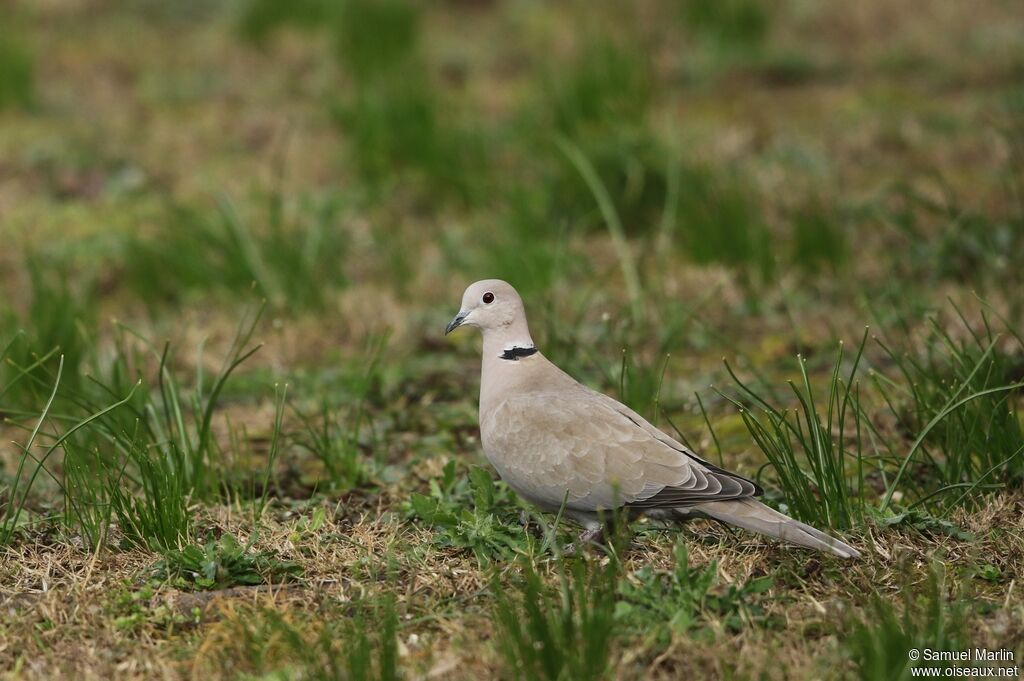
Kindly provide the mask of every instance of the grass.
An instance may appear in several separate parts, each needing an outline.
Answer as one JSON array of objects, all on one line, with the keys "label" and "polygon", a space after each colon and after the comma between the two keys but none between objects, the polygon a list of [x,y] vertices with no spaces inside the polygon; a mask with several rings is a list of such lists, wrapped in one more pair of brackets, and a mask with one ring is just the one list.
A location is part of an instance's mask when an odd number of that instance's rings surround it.
[{"label": "grass", "polygon": [[557,588],[551,593],[530,562],[523,562],[523,583],[518,594],[498,589],[495,614],[500,630],[499,649],[509,677],[532,680],[559,681],[566,679],[595,680],[609,678],[611,649],[615,642],[615,592],[619,571],[617,560],[613,557],[604,567],[578,560],[562,567]]},{"label": "grass", "polygon": [[321,0],[305,0],[284,4],[268,0],[252,0],[241,5],[238,20],[238,31],[246,39],[258,44],[265,44],[273,32],[283,26],[291,26],[308,27],[315,26],[324,21],[330,14],[329,4]]},{"label": "grass", "polygon": [[967,605],[956,600],[948,604],[944,594],[945,586],[939,575],[931,573],[920,596],[909,590],[905,594],[899,607],[878,598],[872,601],[867,618],[851,617],[848,623],[848,636],[843,647],[854,661],[860,679],[913,679],[912,669],[916,666],[920,668],[937,667],[947,674],[953,674],[952,668],[962,665],[914,662],[907,655],[908,650],[956,651],[965,647],[969,638],[964,628],[964,611]]},{"label": "grass", "polygon": [[318,0],[301,2],[287,8],[260,1],[244,4],[239,28],[244,36],[261,43],[278,26],[289,25],[328,33],[335,58],[345,77],[339,90],[352,90],[352,95],[338,98],[332,105],[334,119],[350,140],[349,158],[373,194],[387,195],[392,189],[396,171],[428,187],[427,197],[438,192],[465,197],[470,190],[462,159],[471,140],[450,124],[420,55],[421,11],[418,4],[404,0],[349,0],[334,4]]},{"label": "grass", "polygon": [[15,316],[10,323],[21,332],[13,338],[5,354],[5,366],[0,367],[0,374],[8,375],[5,396],[10,403],[16,403],[37,405],[48,393],[58,361],[62,359],[67,370],[64,374],[64,388],[77,388],[80,382],[82,365],[90,351],[89,344],[95,329],[96,314],[95,303],[88,286],[70,281],[67,272],[67,262],[33,253],[26,253],[26,262],[30,301],[25,315],[21,320]]},{"label": "grass", "polygon": [[759,48],[766,39],[770,27],[772,15],[764,4],[755,0],[727,0],[723,2],[714,2],[710,0],[688,0],[681,4],[680,17],[684,26],[700,39],[706,41],[719,49],[744,51]]},{"label": "grass", "polygon": [[634,317],[641,315],[642,291],[636,265],[619,216],[607,192],[593,166],[580,149],[569,141],[564,139],[559,141],[560,148],[565,155],[579,173],[596,201],[618,257],[622,275],[633,310]]},{"label": "grass", "polygon": [[369,415],[372,393],[379,385],[382,357],[387,341],[386,335],[371,341],[365,365],[358,366],[345,387],[348,411],[344,416],[325,398],[320,403],[319,418],[312,417],[293,405],[293,409],[302,426],[288,436],[295,445],[324,464],[326,490],[337,493],[359,488],[369,482],[373,475],[373,459],[366,456],[366,431],[371,431],[369,437],[371,450],[378,444]]},{"label": "grass", "polygon": [[399,169],[413,183],[425,186],[428,196],[445,195],[467,198],[472,190],[466,169],[469,164],[463,158],[473,151],[473,140],[450,127],[450,122],[440,114],[442,108],[424,82],[426,74],[397,86],[390,80],[386,85],[372,84],[360,87],[353,101],[337,106],[335,117],[339,126],[352,140],[351,152],[354,163],[371,188],[378,188],[378,197],[392,187],[392,170]]},{"label": "grass", "polygon": [[[1005,254],[1016,252],[1024,243],[1024,204],[1021,197],[1018,161],[1021,131],[1001,132],[1014,159],[1000,190],[1003,195],[999,201],[1005,205],[998,214],[986,215],[967,202],[939,176],[939,196],[923,195],[912,186],[898,185],[892,190],[898,199],[889,221],[906,240],[908,256],[904,263],[923,276],[961,281],[980,278],[979,284],[986,286],[1017,279],[1015,271]],[[936,221],[941,225],[928,240],[921,239]]]},{"label": "grass", "polygon": [[[207,384],[202,373],[198,374],[191,395],[186,395],[169,370],[169,345],[153,356],[159,359],[156,379],[122,419],[108,423],[98,435],[109,443],[88,443],[89,448],[98,453],[112,446],[117,458],[100,460],[99,464],[107,473],[101,484],[104,489],[86,499],[85,504],[101,503],[107,497],[127,538],[154,548],[170,550],[191,537],[191,516],[189,507],[193,499],[209,498],[219,494],[223,472],[220,467],[223,457],[212,431],[213,417],[220,395],[233,372],[260,348],[248,346],[259,315],[259,310],[241,321],[230,349],[217,375]],[[128,349],[123,346],[120,365],[115,365],[112,377],[117,384],[129,370]]]},{"label": "grass", "polygon": [[[965,339],[957,340],[933,321],[928,347],[931,351],[919,358],[907,352],[898,354],[887,346],[883,346],[905,380],[903,407],[897,406],[892,383],[877,381],[893,414],[903,426],[920,432],[898,473],[901,477],[910,465],[927,465],[941,486],[921,502],[959,503],[973,497],[978,492],[1005,484],[1015,485],[1024,473],[1024,432],[1014,406],[1014,396],[1024,386],[1013,378],[1018,372],[1024,342],[1015,327],[1006,328],[1007,344],[997,348],[1000,339],[985,310],[981,310],[982,326],[979,332],[972,331],[960,310],[955,309],[967,332]],[[933,453],[936,449],[945,454],[939,457]],[[891,490],[885,501],[891,500]]]},{"label": "grass", "polygon": [[[190,506],[195,499],[216,497],[221,491],[223,455],[212,433],[214,413],[225,385],[235,369],[259,349],[248,345],[259,316],[258,311],[242,321],[219,373],[208,384],[200,369],[190,395],[171,373],[169,344],[159,351],[126,327],[121,328],[116,355],[102,377],[80,376],[77,384],[62,392],[64,369],[63,357],[53,380],[53,390],[23,450],[13,488],[22,496],[11,523],[15,524],[37,476],[43,471],[58,481],[64,495],[64,514],[66,525],[79,531],[89,547],[99,550],[107,539],[111,522],[116,519],[126,541],[168,551],[190,537],[192,525]],[[155,377],[146,381],[138,373],[148,358],[136,348],[140,341],[156,362]],[[57,473],[46,467],[47,460],[55,451],[63,452],[63,483],[59,482]],[[37,458],[30,450],[39,437],[49,440],[45,454]],[[22,470],[36,466],[22,489]],[[50,417],[55,406],[65,413]]]},{"label": "grass", "polygon": [[843,373],[844,349],[841,343],[826,393],[822,396],[812,388],[804,358],[798,357],[802,385],[788,383],[799,404],[791,417],[788,411],[773,406],[755,390],[739,379],[727,362],[726,369],[738,388],[741,400],[749,400],[757,411],[752,411],[737,399],[729,398],[737,407],[745,425],[778,477],[784,495],[786,510],[802,521],[824,523],[836,529],[848,529],[861,524],[868,501],[865,476],[871,472],[874,465],[865,445],[867,424],[862,428],[863,414],[856,375],[868,336],[866,331],[855,353],[848,375]]},{"label": "grass", "polygon": [[[738,399],[721,394],[738,408],[744,424],[778,478],[786,509],[805,521],[825,521],[837,530],[861,526],[867,511],[886,513],[897,495],[910,510],[922,505],[926,514],[944,515],[951,506],[976,502],[984,492],[1017,485],[1024,460],[1024,439],[1014,401],[1022,386],[1014,377],[1023,345],[1014,327],[1007,328],[1008,343],[998,352],[999,337],[983,308],[981,315],[983,332],[976,332],[954,304],[964,339],[958,341],[934,320],[923,358],[908,350],[897,352],[876,338],[898,376],[898,380],[871,369],[873,391],[863,391],[857,374],[869,335],[865,331],[848,372],[843,371],[844,353],[842,344],[823,397],[811,385],[804,357],[798,357],[802,386],[789,382],[799,404],[792,415],[767,401],[773,399],[742,381],[727,362],[725,368],[739,390]],[[882,433],[863,404],[885,405],[903,433]]]},{"label": "grass", "polygon": [[522,279],[521,295],[540,300],[545,293],[561,282],[568,273],[581,270],[586,266],[581,254],[571,251],[567,245],[575,228],[566,220],[552,214],[548,200],[523,187],[513,192],[507,207],[502,210],[498,228],[494,230],[493,239],[486,242],[464,242],[450,239],[444,243],[444,255],[453,270],[464,272],[468,278],[478,271],[489,271],[497,278]]},{"label": "grass", "polygon": [[[548,209],[559,219],[571,220],[584,230],[609,229],[621,233],[643,233],[654,223],[665,202],[667,165],[662,143],[647,132],[646,119],[655,100],[649,55],[637,45],[624,44],[601,32],[586,36],[569,68],[560,62],[549,66],[539,89],[544,94],[535,111],[524,112],[524,117],[538,119],[530,124],[555,133],[537,139],[539,160],[548,158],[555,149],[559,152],[546,172],[557,200]],[[617,249],[622,251],[621,236],[616,236]]]},{"label": "grass", "polygon": [[339,5],[328,23],[337,60],[354,87],[352,95],[337,102],[334,107],[334,118],[350,140],[349,157],[371,191],[381,199],[393,189],[399,176],[423,187],[422,200],[432,202],[444,196],[468,200],[473,190],[474,175],[469,171],[479,160],[472,135],[459,127],[432,81],[419,49],[421,11],[418,4],[404,0],[349,0]]},{"label": "grass", "polygon": [[679,206],[675,209],[678,238],[684,253],[699,264],[720,263],[733,266],[762,279],[771,277],[776,265],[774,238],[758,212],[758,205],[740,178],[699,167],[688,169],[679,180]]},{"label": "grass", "polygon": [[286,206],[281,195],[270,195],[257,225],[239,215],[234,204],[225,197],[220,199],[214,211],[185,205],[173,207],[158,232],[150,236],[139,234],[128,239],[125,248],[126,275],[132,289],[150,306],[166,303],[184,303],[192,296],[215,290],[227,295],[243,296],[253,289],[275,308],[294,307],[321,309],[327,305],[332,292],[343,289],[348,282],[343,262],[347,250],[348,234],[341,220],[343,202],[335,197],[305,201],[296,206]]},{"label": "grass", "polygon": [[[993,0],[921,13],[877,0],[858,5],[756,2],[516,3],[385,0],[189,3],[167,10],[143,3],[14,3],[15,27],[0,38],[0,541],[0,678],[404,678],[829,679],[905,675],[908,645],[1004,648],[1022,656],[1021,403],[1021,170],[1019,14]],[[532,513],[482,459],[477,420],[478,338],[441,336],[467,283],[495,275],[513,282],[526,301],[533,336],[544,355],[590,386],[621,399],[712,462],[760,481],[766,502],[851,539],[864,557],[848,563],[697,519],[680,527],[642,518],[625,526],[632,541],[562,556],[579,528]],[[253,297],[268,301],[259,319],[244,316]]]},{"label": "grass", "polygon": [[570,67],[552,64],[545,80],[546,106],[551,112],[555,128],[567,137],[573,138],[593,132],[593,128],[602,129],[641,124],[652,100],[650,67],[644,62],[643,51],[616,43],[608,37],[598,35],[586,42]]},{"label": "grass", "polygon": [[9,544],[19,527],[19,522],[26,510],[26,506],[34,486],[41,473],[48,472],[45,467],[48,460],[56,452],[75,434],[97,420],[120,407],[130,398],[132,393],[122,400],[105,407],[68,426],[66,430],[55,436],[51,442],[42,446],[39,455],[32,453],[44,426],[48,424],[48,420],[61,383],[63,371],[63,359],[58,365],[52,391],[23,445],[19,445],[20,452],[16,472],[6,492],[0,520],[0,547]]},{"label": "grass", "polygon": [[20,38],[14,35],[14,30],[8,25],[0,36],[0,110],[18,107],[26,108],[33,104],[35,99],[35,62],[32,54]]},{"label": "grass", "polygon": [[[291,621],[273,609],[263,609],[234,618],[223,628],[224,648],[213,654],[209,666],[215,673],[222,672],[230,675],[241,672],[248,675],[311,679],[326,681],[394,681],[401,678],[398,671],[398,650],[396,636],[398,620],[393,603],[384,603],[372,613],[374,626],[370,626],[370,613],[345,626],[327,626],[318,628],[305,624]],[[243,653],[244,665],[237,665],[235,655],[228,656],[224,652]]]},{"label": "grass", "polygon": [[818,202],[810,202],[795,211],[791,219],[792,225],[792,250],[790,260],[810,274],[816,274],[823,270],[835,271],[842,267],[849,258],[850,250],[847,233],[843,228],[841,220],[829,215],[827,209]]},{"label": "grass", "polygon": [[338,59],[355,81],[362,83],[379,80],[408,65],[414,57],[421,28],[421,16],[417,6],[404,0],[352,0],[340,4],[332,27]]}]

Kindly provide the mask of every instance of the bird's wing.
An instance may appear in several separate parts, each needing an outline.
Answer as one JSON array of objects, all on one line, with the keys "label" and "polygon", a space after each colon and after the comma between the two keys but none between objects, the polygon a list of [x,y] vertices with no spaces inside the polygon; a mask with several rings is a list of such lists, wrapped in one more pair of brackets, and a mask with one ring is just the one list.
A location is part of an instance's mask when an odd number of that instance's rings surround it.
[{"label": "bird's wing", "polygon": [[568,492],[568,507],[587,510],[608,509],[624,505],[644,508],[683,507],[712,501],[750,497],[761,492],[752,482],[706,463],[632,411],[608,397],[580,386],[578,390],[545,393],[532,391],[507,397],[487,415],[481,424],[485,453],[508,484],[528,497],[557,507]]}]

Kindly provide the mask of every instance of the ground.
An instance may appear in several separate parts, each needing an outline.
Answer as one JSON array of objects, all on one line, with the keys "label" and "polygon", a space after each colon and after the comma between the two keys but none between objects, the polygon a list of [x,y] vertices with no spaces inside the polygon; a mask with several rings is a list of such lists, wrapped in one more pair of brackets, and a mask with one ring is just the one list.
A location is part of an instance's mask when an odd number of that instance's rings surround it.
[{"label": "ground", "polygon": [[[907,678],[910,649],[1011,651],[1018,666],[1024,654],[1024,435],[1024,270],[1024,14],[1011,2],[841,5],[747,0],[630,3],[354,0],[195,2],[49,0],[6,4],[0,35],[0,557],[0,674],[9,679],[60,678]],[[478,444],[479,339],[471,332],[442,336],[469,282],[504,277],[523,293],[535,339],[546,356],[589,385],[619,398],[714,462],[762,482],[767,502],[846,538],[864,557],[847,562],[699,520],[678,528],[642,520],[610,546],[561,555],[578,528],[532,510],[492,476]]]}]

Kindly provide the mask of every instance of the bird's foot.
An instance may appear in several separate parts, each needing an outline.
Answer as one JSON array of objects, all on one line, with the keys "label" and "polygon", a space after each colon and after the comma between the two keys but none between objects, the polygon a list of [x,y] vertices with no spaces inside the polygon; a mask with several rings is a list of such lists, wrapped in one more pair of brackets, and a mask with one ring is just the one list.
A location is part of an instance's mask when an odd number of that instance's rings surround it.
[{"label": "bird's foot", "polygon": [[531,534],[538,538],[543,538],[545,535],[545,530],[543,526],[539,525],[533,517],[524,509],[520,514],[519,519],[521,526],[525,533]]},{"label": "bird's foot", "polygon": [[563,555],[574,555],[578,549],[590,544],[599,548],[604,548],[604,527],[597,527],[599,528],[587,529],[580,533],[577,542],[571,543],[563,547],[562,551]]},{"label": "bird's foot", "polygon": [[589,543],[597,544],[599,545],[604,543],[604,527],[598,527],[596,528],[584,530],[579,536],[578,540],[580,544]]}]

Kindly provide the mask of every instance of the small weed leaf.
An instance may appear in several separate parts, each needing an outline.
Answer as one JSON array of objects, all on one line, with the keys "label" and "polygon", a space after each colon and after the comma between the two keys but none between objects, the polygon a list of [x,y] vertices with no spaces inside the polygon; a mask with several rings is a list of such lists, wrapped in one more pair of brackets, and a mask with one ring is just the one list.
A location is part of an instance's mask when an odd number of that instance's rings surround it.
[{"label": "small weed leaf", "polygon": [[431,495],[413,493],[408,504],[409,514],[426,522],[435,529],[434,542],[437,546],[461,548],[472,552],[480,565],[486,565],[495,559],[509,560],[524,543],[523,531],[515,524],[514,502],[510,491],[504,483],[495,482],[484,468],[472,467],[466,477],[456,478],[454,461],[450,461],[444,468],[441,480],[430,480]]},{"label": "small weed leaf", "polygon": [[430,524],[451,526],[456,524],[458,520],[457,516],[453,513],[447,512],[442,509],[442,501],[433,497],[417,494],[412,494],[410,501],[412,508],[416,515]]},{"label": "small weed leaf", "polygon": [[935,517],[923,511],[917,509],[898,511],[890,510],[886,513],[876,513],[879,523],[887,527],[910,527],[924,534],[935,534],[944,535],[964,541],[971,541],[975,539],[974,535],[948,520]]},{"label": "small weed leaf", "polygon": [[220,589],[241,585],[253,585],[269,582],[287,581],[302,574],[302,567],[292,562],[279,560],[274,554],[266,551],[252,551],[252,541],[242,546],[232,534],[225,534],[218,540],[208,542],[202,545],[191,545],[167,552],[164,558],[152,567],[157,579],[171,581],[176,587],[200,590]]},{"label": "small weed leaf", "polygon": [[186,624],[196,624],[198,620],[198,612],[186,613],[153,601],[157,592],[153,584],[145,584],[141,585],[125,583],[123,586],[114,588],[109,594],[103,607],[105,614],[109,616],[116,630],[130,632],[147,626],[158,625],[171,627]]},{"label": "small weed leaf", "polygon": [[487,471],[480,467],[471,467],[469,475],[469,480],[473,493],[476,508],[481,509],[490,509],[494,507],[495,503],[495,482]]}]

